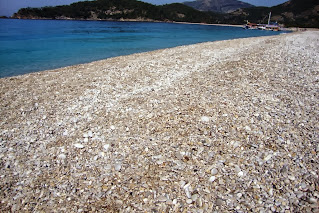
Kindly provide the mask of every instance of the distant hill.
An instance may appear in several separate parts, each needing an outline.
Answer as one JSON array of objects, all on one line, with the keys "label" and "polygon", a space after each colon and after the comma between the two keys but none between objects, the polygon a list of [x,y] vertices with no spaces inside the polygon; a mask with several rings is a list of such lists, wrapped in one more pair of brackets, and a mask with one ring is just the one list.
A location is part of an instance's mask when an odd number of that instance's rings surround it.
[{"label": "distant hill", "polygon": [[261,23],[266,23],[268,16],[269,12],[273,12],[272,13],[271,21],[281,23],[288,27],[306,27],[319,28],[319,0],[291,0],[287,2],[273,7],[260,7],[248,8],[240,9],[229,14],[223,17],[224,19],[220,21],[231,23],[241,23],[245,20],[249,20],[250,22]]},{"label": "distant hill", "polygon": [[93,1],[85,1],[74,3],[70,5],[52,7],[36,8],[25,8],[21,9],[16,13],[14,14],[13,18],[26,19],[73,19],[96,20],[125,20],[148,21],[169,21],[192,22],[211,22],[211,15],[194,9],[185,5],[176,3],[177,4],[170,4],[161,6],[157,6],[136,0],[97,0]]},{"label": "distant hill", "polygon": [[[186,5],[177,3],[159,6],[154,5],[135,0],[96,0],[94,1],[87,1],[74,3],[70,5],[52,7],[36,8],[24,8],[15,13],[13,18],[28,19],[69,19],[92,20],[119,20],[142,21],[168,21],[201,23],[224,24],[244,24],[246,20],[257,23],[266,23],[267,21],[269,12],[272,12],[272,16],[271,21],[276,21],[288,27],[308,27],[319,28],[319,0],[291,0],[283,4],[272,7],[260,7],[242,8],[230,13],[221,13],[200,11]],[[212,1],[206,0],[206,2],[211,2]]]},{"label": "distant hill", "polygon": [[236,10],[241,8],[245,8],[254,7],[253,5],[243,2],[236,0],[198,0],[194,1],[184,2],[183,4],[194,8],[201,11],[210,11],[222,13],[227,13],[232,12]]}]

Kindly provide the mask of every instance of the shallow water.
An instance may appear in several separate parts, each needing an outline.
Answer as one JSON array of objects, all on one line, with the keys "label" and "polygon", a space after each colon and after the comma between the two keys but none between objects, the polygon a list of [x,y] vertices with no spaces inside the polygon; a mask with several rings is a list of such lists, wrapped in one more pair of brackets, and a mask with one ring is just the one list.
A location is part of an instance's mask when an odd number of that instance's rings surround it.
[{"label": "shallow water", "polygon": [[121,55],[125,55],[165,48],[210,41],[279,34],[279,32],[252,30],[243,30],[242,28],[217,26],[186,24],[164,23],[134,22],[87,21],[53,20],[30,20],[0,19],[0,77],[5,77],[17,75],[62,67],[70,65],[79,64]]}]

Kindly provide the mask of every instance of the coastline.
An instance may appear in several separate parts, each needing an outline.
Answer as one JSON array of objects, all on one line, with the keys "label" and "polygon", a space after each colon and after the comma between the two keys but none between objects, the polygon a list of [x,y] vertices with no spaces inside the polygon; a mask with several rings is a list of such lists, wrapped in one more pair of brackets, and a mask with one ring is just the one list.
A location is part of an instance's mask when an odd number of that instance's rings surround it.
[{"label": "coastline", "polygon": [[138,19],[84,19],[66,18],[55,18],[57,19],[43,18],[38,17],[36,18],[15,18],[9,17],[11,18],[6,18],[4,19],[9,19],[28,20],[62,20],[81,21],[105,21],[124,22],[143,22],[162,23],[167,23],[186,24],[190,24],[207,25],[218,26],[237,27],[241,27],[245,24],[240,25],[222,24],[215,24],[191,22],[185,22],[167,21],[161,21],[150,19],[142,19],[144,18]]},{"label": "coastline", "polygon": [[318,31],[306,31],[266,37],[249,38],[203,43],[117,57],[74,66],[0,79],[0,111],[1,165],[0,194],[2,211],[103,211],[116,212],[161,211],[165,212],[184,211],[194,212],[229,211],[272,211],[309,212],[318,210],[319,133],[318,80],[319,56]]},{"label": "coastline", "polygon": [[[118,22],[143,22],[162,23],[170,23],[181,24],[200,25],[217,26],[234,27],[238,27],[242,28],[244,25],[245,24],[240,25],[224,24],[217,24],[201,23],[185,22],[165,21],[160,21],[149,19],[83,19],[63,18],[58,19],[40,18],[32,18],[27,19],[25,18],[21,18],[21,20],[61,20],[80,21],[108,21],[113,22],[111,21]],[[319,29],[317,28],[310,28],[296,27],[292,27],[286,28],[284,27],[282,31],[289,31],[293,32],[304,31],[310,30],[308,31],[318,31]],[[19,18],[14,18],[10,17],[8,18],[2,18],[5,19],[18,19],[19,21]]]},{"label": "coastline", "polygon": [[185,24],[194,24],[201,25],[214,26],[218,26],[233,27],[243,27],[243,25],[238,25],[222,24],[213,24],[203,23],[199,23],[183,22],[172,22],[170,23]]}]

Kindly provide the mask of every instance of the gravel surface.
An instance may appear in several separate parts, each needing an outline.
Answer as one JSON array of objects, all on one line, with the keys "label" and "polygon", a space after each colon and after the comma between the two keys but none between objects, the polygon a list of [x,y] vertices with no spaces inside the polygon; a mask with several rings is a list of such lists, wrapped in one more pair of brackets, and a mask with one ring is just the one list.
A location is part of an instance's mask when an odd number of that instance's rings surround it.
[{"label": "gravel surface", "polygon": [[120,57],[48,71],[0,79],[0,212],[251,212],[318,212],[319,188],[318,176],[319,166],[319,32],[308,31],[275,36],[242,39],[205,43]]}]

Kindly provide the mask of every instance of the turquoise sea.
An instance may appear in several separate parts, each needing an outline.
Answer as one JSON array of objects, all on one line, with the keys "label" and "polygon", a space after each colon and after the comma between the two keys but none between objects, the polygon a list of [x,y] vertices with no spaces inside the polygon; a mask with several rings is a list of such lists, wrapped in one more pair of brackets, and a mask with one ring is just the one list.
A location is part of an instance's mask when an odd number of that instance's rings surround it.
[{"label": "turquoise sea", "polygon": [[280,34],[279,32],[252,30],[245,30],[235,27],[212,26],[193,24],[134,22],[89,21],[53,20],[30,20],[0,19],[0,78],[5,77],[18,75],[77,64],[85,63],[111,57],[149,51],[159,49],[203,42],[239,38]]}]

